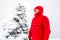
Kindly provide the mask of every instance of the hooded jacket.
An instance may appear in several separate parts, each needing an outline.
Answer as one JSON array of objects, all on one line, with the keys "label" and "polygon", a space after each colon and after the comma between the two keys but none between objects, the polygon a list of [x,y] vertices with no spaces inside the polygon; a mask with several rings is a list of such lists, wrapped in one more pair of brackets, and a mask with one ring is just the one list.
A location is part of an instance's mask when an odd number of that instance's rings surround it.
[{"label": "hooded jacket", "polygon": [[50,29],[50,25],[49,20],[46,15],[45,17],[43,14],[43,7],[42,6],[38,6],[34,8],[34,10],[37,9],[39,9],[39,12],[34,14],[35,17],[32,19],[31,25],[28,36],[29,39],[32,38],[32,40],[48,40],[49,39],[50,31],[51,33]]}]

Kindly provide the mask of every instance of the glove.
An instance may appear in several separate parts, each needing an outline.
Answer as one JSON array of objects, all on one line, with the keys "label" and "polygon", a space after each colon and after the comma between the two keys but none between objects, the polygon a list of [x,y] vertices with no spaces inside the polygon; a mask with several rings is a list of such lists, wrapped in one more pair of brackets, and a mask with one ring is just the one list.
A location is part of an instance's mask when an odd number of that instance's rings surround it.
[{"label": "glove", "polygon": [[28,39],[31,40],[31,38]]}]

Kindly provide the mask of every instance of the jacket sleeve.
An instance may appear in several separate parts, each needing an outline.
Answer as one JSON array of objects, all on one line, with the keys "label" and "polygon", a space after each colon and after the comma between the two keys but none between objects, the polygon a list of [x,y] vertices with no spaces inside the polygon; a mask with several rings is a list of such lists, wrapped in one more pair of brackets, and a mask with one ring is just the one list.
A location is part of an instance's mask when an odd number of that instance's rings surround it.
[{"label": "jacket sleeve", "polygon": [[31,21],[31,26],[29,31],[28,34],[28,38],[31,39],[32,35],[32,23]]},{"label": "jacket sleeve", "polygon": [[[32,23],[31,21],[31,26],[29,31],[28,34],[28,38],[31,39],[32,35]],[[32,20],[33,22],[34,17]]]},{"label": "jacket sleeve", "polygon": [[28,34],[28,37],[30,40],[32,35],[31,30],[31,26]]},{"label": "jacket sleeve", "polygon": [[50,26],[49,19],[46,17],[44,17],[43,23],[44,33],[43,40],[48,40],[49,39],[49,35],[51,31],[50,30]]}]

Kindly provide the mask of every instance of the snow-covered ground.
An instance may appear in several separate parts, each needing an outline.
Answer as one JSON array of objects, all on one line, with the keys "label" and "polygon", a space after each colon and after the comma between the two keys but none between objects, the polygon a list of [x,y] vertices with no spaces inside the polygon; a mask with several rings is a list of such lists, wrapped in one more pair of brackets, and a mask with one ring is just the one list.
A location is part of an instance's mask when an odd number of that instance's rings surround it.
[{"label": "snow-covered ground", "polygon": [[60,40],[60,39],[48,39],[51,40]]}]

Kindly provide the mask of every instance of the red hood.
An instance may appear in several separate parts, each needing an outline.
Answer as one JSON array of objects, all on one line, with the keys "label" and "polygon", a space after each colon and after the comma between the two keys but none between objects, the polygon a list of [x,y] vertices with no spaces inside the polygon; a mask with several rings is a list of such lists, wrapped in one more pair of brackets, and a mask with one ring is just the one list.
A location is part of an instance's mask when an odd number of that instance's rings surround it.
[{"label": "red hood", "polygon": [[35,16],[38,15],[42,15],[43,13],[43,7],[41,6],[37,6],[33,9],[36,10],[34,9],[39,9],[39,12],[34,14]]}]

